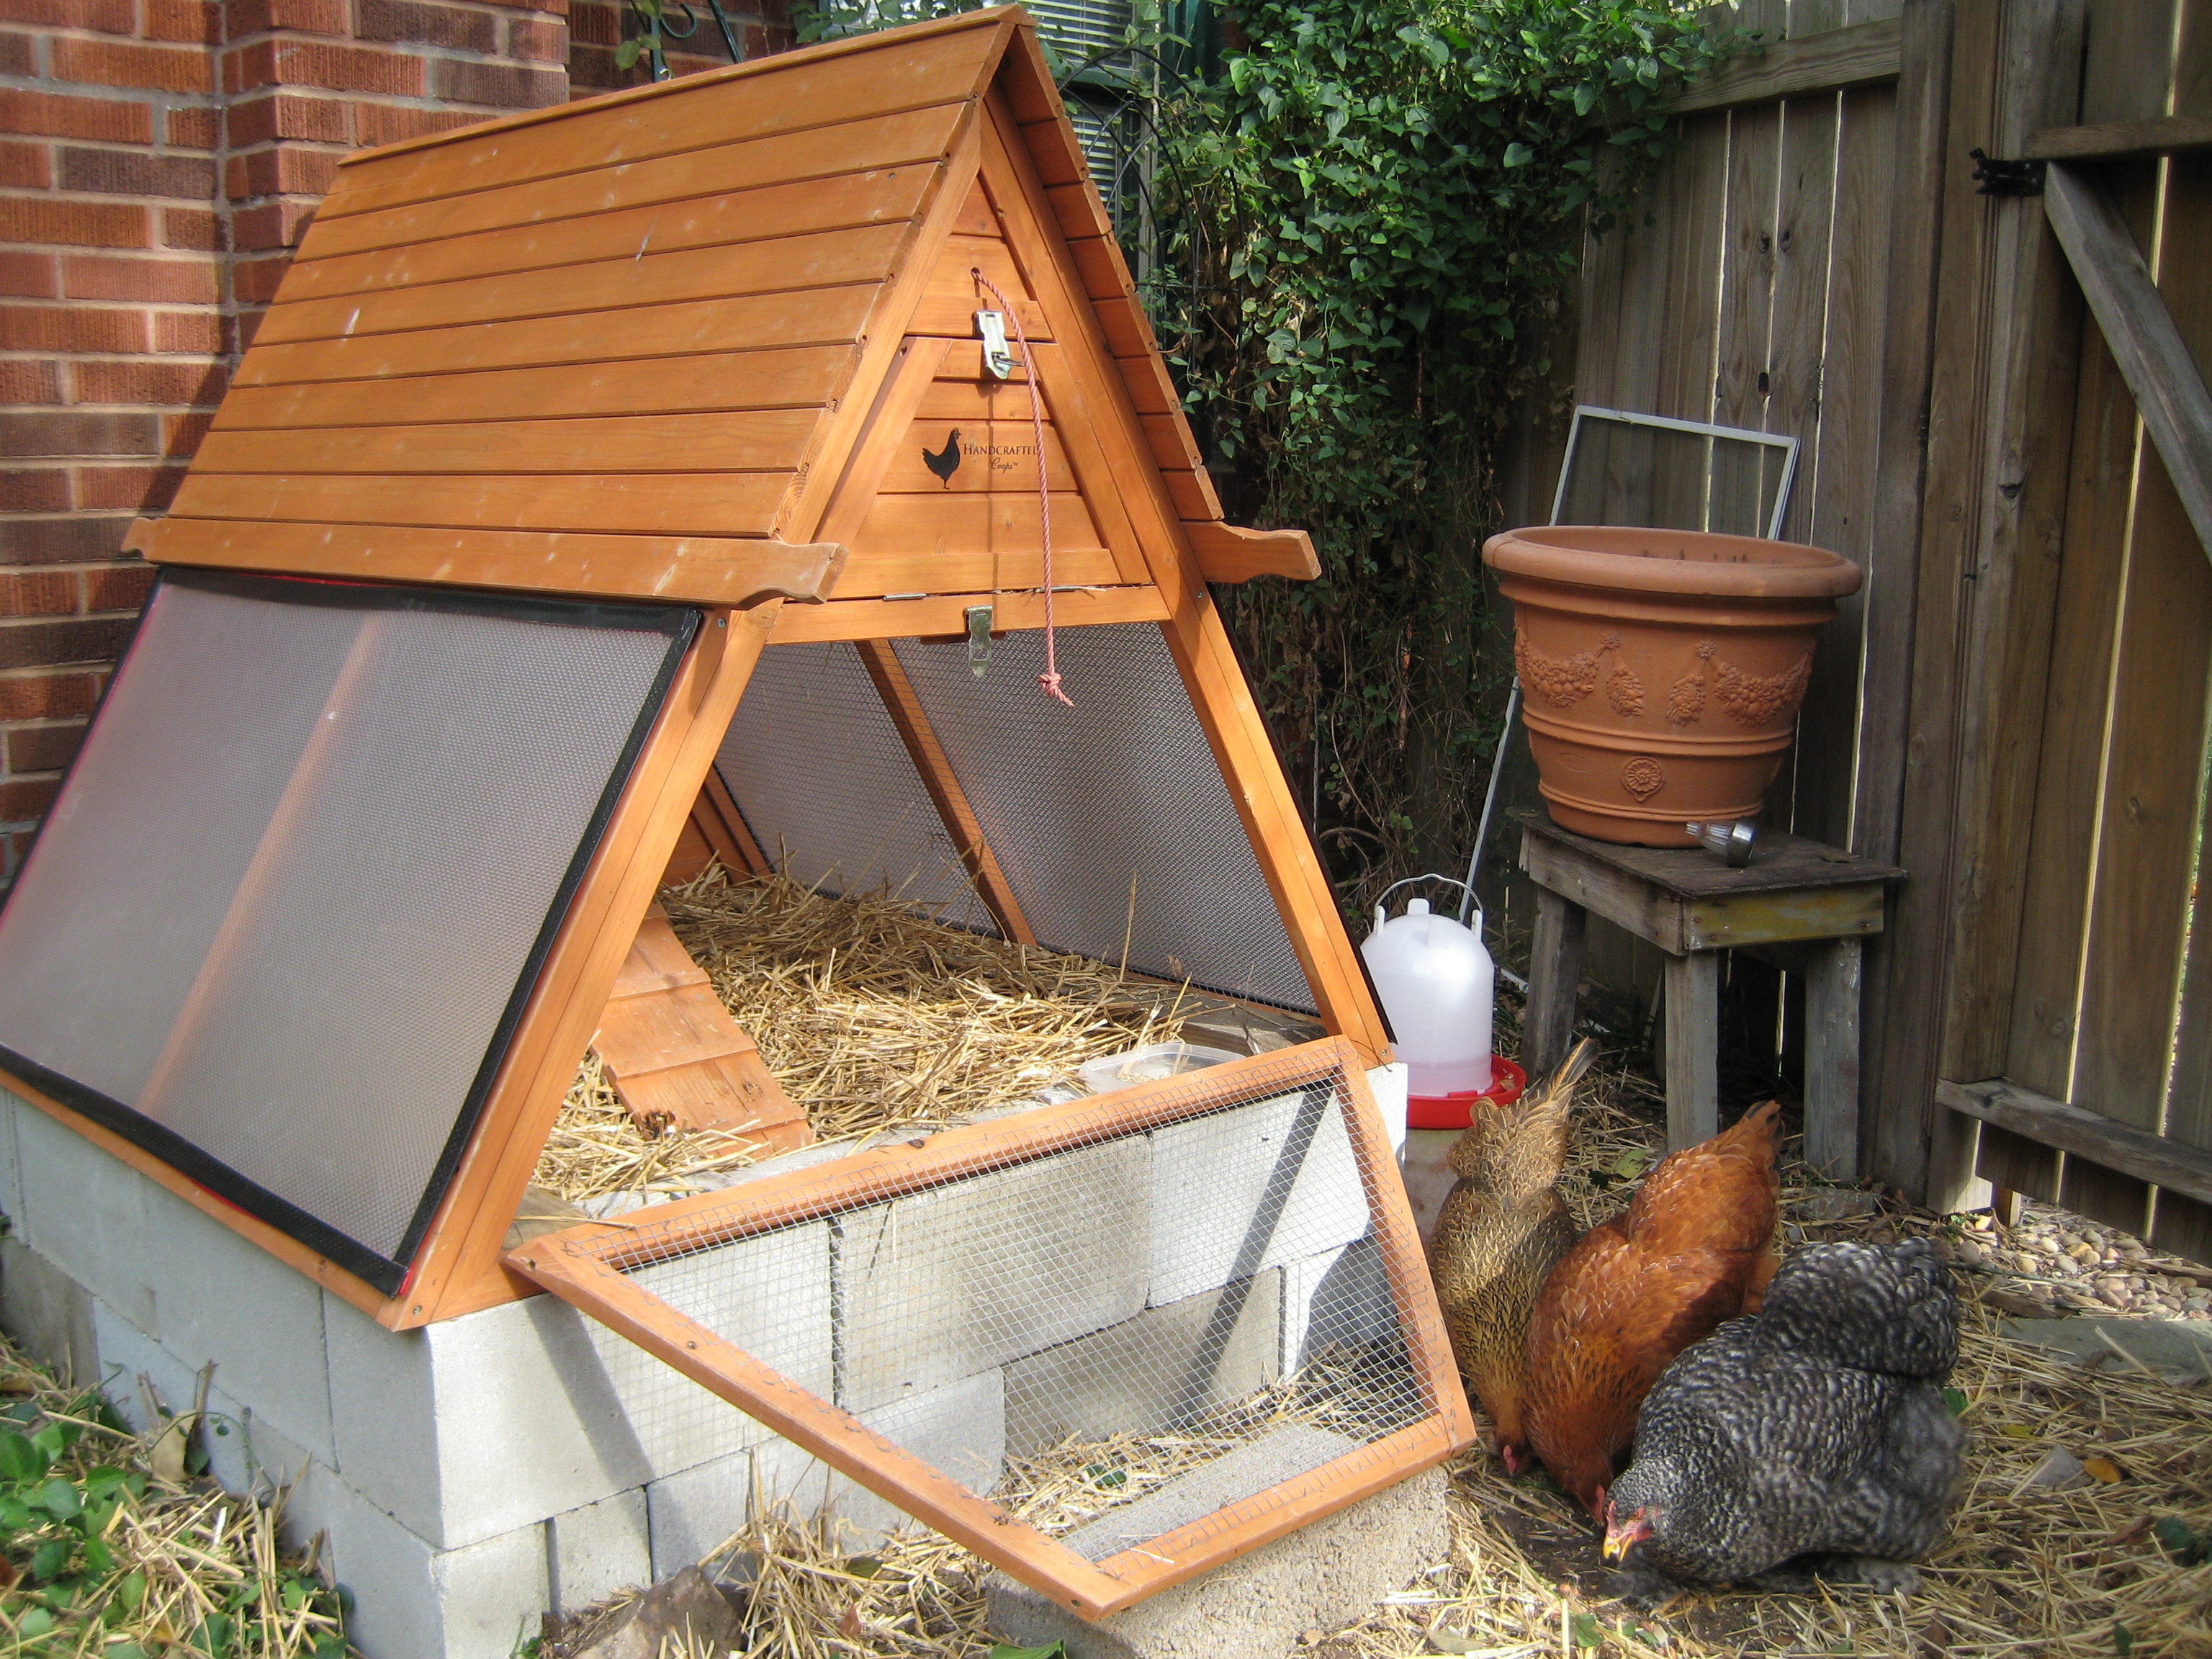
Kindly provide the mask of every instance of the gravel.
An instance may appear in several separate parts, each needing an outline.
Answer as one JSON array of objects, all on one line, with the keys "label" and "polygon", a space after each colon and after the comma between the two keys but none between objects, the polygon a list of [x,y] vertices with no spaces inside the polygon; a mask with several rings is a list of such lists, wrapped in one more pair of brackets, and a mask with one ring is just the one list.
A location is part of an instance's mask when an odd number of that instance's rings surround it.
[{"label": "gravel", "polygon": [[2033,1301],[2057,1314],[2066,1311],[2212,1322],[2212,1269],[2161,1255],[2131,1236],[2032,1200],[2023,1206],[2019,1226],[2007,1230],[1990,1212],[1958,1218],[1959,1233],[1943,1246],[1956,1266],[1990,1273],[2004,1293]]}]

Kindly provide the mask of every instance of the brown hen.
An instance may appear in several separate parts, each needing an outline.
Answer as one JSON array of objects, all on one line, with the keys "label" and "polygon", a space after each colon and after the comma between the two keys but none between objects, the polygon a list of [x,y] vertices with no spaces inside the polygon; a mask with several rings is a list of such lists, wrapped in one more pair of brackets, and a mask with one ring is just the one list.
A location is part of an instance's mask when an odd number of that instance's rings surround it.
[{"label": "brown hen", "polygon": [[1565,1157],[1571,1090],[1595,1058],[1595,1044],[1585,1038],[1540,1087],[1513,1108],[1476,1107],[1470,1126],[1452,1146],[1448,1161],[1460,1177],[1444,1200],[1429,1249],[1431,1273],[1461,1375],[1492,1421],[1495,1444],[1510,1468],[1517,1472],[1528,1449],[1522,1419],[1530,1315],[1546,1277],[1575,1244],[1578,1231],[1554,1185]]},{"label": "brown hen", "polygon": [[1775,1167],[1778,1105],[1768,1101],[1717,1136],[1667,1157],[1652,1171],[1625,1212],[1588,1233],[1545,1281],[1530,1322],[1525,1425],[1530,1445],[1563,1486],[1601,1516],[1606,1489],[1632,1440],[1641,1401],[1662,1370],[1686,1346],[1741,1313],[1755,1312],[1778,1261],[1772,1253],[1779,1186]]}]

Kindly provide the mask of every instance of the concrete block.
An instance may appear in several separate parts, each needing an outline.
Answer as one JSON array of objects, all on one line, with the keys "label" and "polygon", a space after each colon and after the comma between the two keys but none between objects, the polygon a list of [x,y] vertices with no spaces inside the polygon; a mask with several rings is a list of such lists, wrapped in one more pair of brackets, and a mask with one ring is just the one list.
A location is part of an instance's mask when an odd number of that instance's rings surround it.
[{"label": "concrete block", "polygon": [[554,1613],[570,1615],[622,1591],[653,1582],[646,1492],[641,1487],[552,1517],[547,1523],[550,1575],[549,1603]]},{"label": "concrete block", "polygon": [[1450,1150],[1464,1132],[1457,1129],[1410,1129],[1399,1154],[1399,1171],[1419,1235],[1425,1244],[1431,1238],[1445,1199],[1459,1178],[1448,1162]]},{"label": "concrete block", "polygon": [[143,1328],[192,1371],[212,1364],[217,1386],[232,1398],[252,1402],[256,1413],[326,1464],[338,1461],[331,1429],[322,1291],[311,1279],[159,1185],[128,1170],[143,1186],[142,1203],[149,1236],[161,1243],[142,1268],[139,1281],[151,1292],[155,1324]]},{"label": "concrete block", "polygon": [[170,1245],[149,1232],[144,1194],[154,1183],[35,1107],[16,1113],[16,1145],[23,1195],[17,1230],[24,1241],[139,1329],[151,1333],[158,1328],[155,1290],[146,1273],[152,1258]]},{"label": "concrete block", "polygon": [[94,1299],[92,1313],[102,1389],[118,1415],[139,1433],[150,1431],[165,1418],[189,1411],[198,1395],[198,1374],[104,1302]]},{"label": "concrete block", "polygon": [[550,1297],[534,1297],[402,1334],[389,1331],[332,1297],[325,1313],[338,1468],[349,1485],[439,1550],[461,1547],[643,1484],[649,1472],[635,1433],[578,1316]]},{"label": "concrete block", "polygon": [[827,1505],[832,1470],[794,1444],[776,1439],[653,1482],[647,1489],[653,1578],[659,1580],[710,1557],[744,1525],[757,1497],[766,1507],[785,1506],[794,1519],[811,1519]]},{"label": "concrete block", "polygon": [[441,1551],[350,1490],[342,1487],[329,1529],[332,1577],[352,1593],[347,1635],[366,1659],[510,1659],[523,1638],[537,1634],[541,1615],[550,1601],[546,1532],[541,1522],[456,1550]]},{"label": "concrete block", "polygon": [[91,1386],[100,1377],[91,1294],[63,1270],[15,1237],[0,1237],[0,1323],[26,1352],[51,1367],[71,1386]]},{"label": "concrete block", "polygon": [[1158,1130],[1153,1133],[1152,1304],[1160,1306],[1349,1243],[1369,1231],[1369,1209],[1341,1115],[1326,1092],[1285,1096]]},{"label": "concrete block", "polygon": [[11,1092],[0,1088],[0,1215],[7,1218],[11,1224],[21,1214],[23,1200],[20,1164],[16,1146],[15,1120],[17,1111],[36,1110],[21,1101]]},{"label": "concrete block", "polygon": [[1148,1138],[1138,1135],[1048,1158],[847,1215],[838,1221],[836,1268],[841,1331],[837,1403],[860,1414],[1129,1318],[1145,1305],[1151,1253]]},{"label": "concrete block", "polygon": [[[832,1322],[831,1235],[829,1223],[817,1223],[777,1231],[645,1267],[630,1275],[633,1282],[821,1398],[830,1399],[835,1391],[835,1333]],[[596,1322],[586,1322],[596,1352],[645,1453],[649,1478],[658,1479],[771,1438],[773,1431]]]},{"label": "concrete block", "polygon": [[1280,1364],[1285,1374],[1294,1373],[1322,1355],[1346,1348],[1403,1350],[1403,1339],[1377,1242],[1370,1236],[1323,1255],[1285,1266]]},{"label": "concrete block", "polygon": [[1145,1312],[1121,1323],[1011,1364],[1006,1369],[1006,1450],[1017,1456],[1032,1455],[1071,1437],[1088,1442],[1119,1433],[1162,1431],[1207,1407],[1244,1397],[1279,1376],[1281,1275],[1271,1270],[1254,1279]]},{"label": "concrete block", "polygon": [[989,1626],[997,1637],[1028,1646],[1062,1641],[1071,1659],[1278,1659],[1297,1650],[1301,1632],[1311,1628],[1334,1630],[1359,1619],[1383,1595],[1405,1586],[1443,1557],[1449,1540],[1442,1472],[1431,1469],[1096,1624],[1085,1623],[1030,1589],[994,1572],[987,1581]]},{"label": "concrete block", "polygon": [[[981,1495],[988,1495],[1000,1480],[1006,1449],[1006,1393],[1002,1372],[993,1371],[883,1407],[861,1418],[866,1425]],[[888,1533],[925,1523],[842,1474],[830,1480],[830,1500],[847,1530],[849,1548],[858,1551],[872,1546]]]},{"label": "concrete block", "polygon": [[1188,1525],[1358,1450],[1361,1443],[1342,1435],[1304,1424],[1285,1424],[1212,1461],[1163,1484],[1143,1498],[1114,1510],[1064,1536],[1062,1541],[1086,1559],[1097,1562]]},{"label": "concrete block", "polygon": [[1408,1132],[1409,1066],[1405,1061],[1397,1061],[1369,1069],[1364,1075],[1394,1151],[1402,1150]]}]

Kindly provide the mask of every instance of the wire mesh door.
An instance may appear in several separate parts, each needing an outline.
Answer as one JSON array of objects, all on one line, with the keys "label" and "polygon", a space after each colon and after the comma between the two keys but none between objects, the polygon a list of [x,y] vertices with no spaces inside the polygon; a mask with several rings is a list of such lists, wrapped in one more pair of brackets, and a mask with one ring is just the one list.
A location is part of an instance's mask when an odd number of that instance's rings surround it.
[{"label": "wire mesh door", "polygon": [[[696,1383],[633,1393],[624,1405],[641,1440],[732,1438],[733,1408],[1084,1617],[1101,1618],[1437,1462],[1469,1443],[1473,1431],[1387,1139],[1351,1045],[1334,1038],[1149,1085],[1037,1109],[671,1205],[652,1225],[578,1227],[520,1247],[508,1263]],[[728,1489],[775,1498],[791,1449],[761,1434]]]}]

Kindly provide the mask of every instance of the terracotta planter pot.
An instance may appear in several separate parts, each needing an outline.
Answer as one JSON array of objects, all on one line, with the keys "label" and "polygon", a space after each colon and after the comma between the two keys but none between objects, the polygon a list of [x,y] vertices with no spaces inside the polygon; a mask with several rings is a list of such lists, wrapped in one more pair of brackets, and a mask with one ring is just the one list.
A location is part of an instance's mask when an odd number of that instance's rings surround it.
[{"label": "terracotta planter pot", "polygon": [[1564,828],[1606,842],[1686,846],[1686,822],[1754,817],[1787,750],[1810,673],[1815,633],[1863,580],[1856,564],[1824,549],[1743,537],[1642,528],[1553,526],[1497,535],[1483,549],[1515,608],[1515,646],[1525,721],[1551,815]]}]

